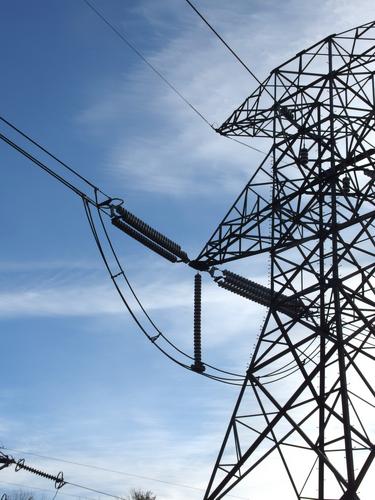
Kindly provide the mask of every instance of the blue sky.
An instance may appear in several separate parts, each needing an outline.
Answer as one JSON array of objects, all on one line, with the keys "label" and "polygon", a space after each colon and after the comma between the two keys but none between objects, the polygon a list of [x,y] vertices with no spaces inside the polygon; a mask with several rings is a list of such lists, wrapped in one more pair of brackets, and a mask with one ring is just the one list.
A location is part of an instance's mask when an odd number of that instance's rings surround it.
[{"label": "blue sky", "polygon": [[[132,487],[151,489],[163,500],[201,499],[203,492],[130,476],[139,475],[204,489],[238,390],[209,381],[169,363],[143,338],[122,305],[105,272],[89,230],[80,199],[1,143],[2,173],[1,192],[3,201],[0,290],[0,316],[2,336],[1,442],[7,447],[123,471],[129,476],[82,468],[17,453],[46,471],[64,470],[67,479],[122,496]],[[263,155],[216,135],[79,0],[1,0],[0,43],[2,48],[1,113],[111,195],[124,198],[129,209],[180,243],[192,257],[197,254]],[[254,88],[255,83],[182,0],[151,1],[92,0],[96,6],[124,32],[144,54],[213,124],[220,124]],[[196,0],[196,4],[261,79],[274,67],[306,46],[330,34],[374,19],[375,9],[371,0],[353,2],[342,0],[295,1]],[[160,326],[183,347],[192,350],[192,271],[166,263],[111,229],[117,247],[135,287]],[[205,281],[204,322],[204,352],[209,360],[225,368],[243,371],[265,310],[228,296]],[[10,488],[7,482],[52,489],[52,485],[25,473],[5,470],[0,472],[3,490]],[[265,263],[257,259],[245,264],[247,276],[265,281]],[[60,493],[93,497],[67,485]],[[239,487],[237,495],[252,499],[248,487]],[[258,140],[252,145],[266,149],[269,145]]]}]

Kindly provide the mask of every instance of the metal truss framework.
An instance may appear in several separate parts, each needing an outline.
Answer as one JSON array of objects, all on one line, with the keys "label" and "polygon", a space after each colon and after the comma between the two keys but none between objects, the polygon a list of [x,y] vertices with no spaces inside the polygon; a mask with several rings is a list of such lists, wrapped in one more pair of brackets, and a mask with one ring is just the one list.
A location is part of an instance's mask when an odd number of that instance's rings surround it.
[{"label": "metal truss framework", "polygon": [[[372,471],[375,454],[375,337],[375,233],[374,179],[375,174],[375,21],[337,35],[329,36],[272,71],[265,81],[230,117],[218,130],[223,136],[266,137],[273,141],[269,153],[233,205],[195,262],[195,266],[203,269],[262,253],[270,255],[272,300],[212,474],[204,500],[220,499],[252,472],[261,467],[276,454],[284,467],[290,488],[289,498],[317,500],[349,500],[362,498],[360,490]],[[303,301],[304,311],[288,316],[277,304],[277,298],[287,296]]]}]

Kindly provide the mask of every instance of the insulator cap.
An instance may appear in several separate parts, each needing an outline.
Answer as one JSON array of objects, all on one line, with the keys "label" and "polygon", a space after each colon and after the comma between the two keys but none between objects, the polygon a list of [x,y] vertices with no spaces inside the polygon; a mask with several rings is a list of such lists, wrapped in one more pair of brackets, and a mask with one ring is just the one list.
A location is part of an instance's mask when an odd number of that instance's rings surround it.
[{"label": "insulator cap", "polygon": [[348,194],[350,191],[350,179],[349,175],[345,175],[343,179],[342,180],[342,191],[344,194]]},{"label": "insulator cap", "polygon": [[290,121],[294,121],[294,114],[292,110],[286,106],[280,106],[279,111],[280,109],[280,114],[286,118]]},{"label": "insulator cap", "polygon": [[203,363],[194,363],[191,367],[192,370],[198,373],[203,373],[205,371],[205,367]]},{"label": "insulator cap", "polygon": [[306,147],[302,147],[300,150],[299,161],[300,159],[300,164],[304,166],[307,166],[309,159],[309,155],[308,150]]}]

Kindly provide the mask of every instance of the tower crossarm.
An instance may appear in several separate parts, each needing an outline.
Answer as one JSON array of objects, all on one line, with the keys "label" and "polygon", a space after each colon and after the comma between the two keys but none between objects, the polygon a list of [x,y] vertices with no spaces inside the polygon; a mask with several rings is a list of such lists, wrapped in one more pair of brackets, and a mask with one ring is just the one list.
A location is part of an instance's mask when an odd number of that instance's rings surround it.
[{"label": "tower crossarm", "polygon": [[[304,50],[298,53],[291,59],[271,71],[269,76],[262,83],[230,116],[216,131],[222,135],[228,136],[263,137],[274,138],[274,132],[273,122],[276,113],[281,118],[292,121],[304,115],[309,107],[317,105],[316,89],[324,88],[326,80],[334,78],[341,84],[343,93],[347,84],[347,75],[365,63],[369,62],[374,55],[374,45],[369,45],[365,50],[352,53],[350,58],[344,57],[340,58],[340,63],[328,73],[326,67],[320,64],[318,59],[326,57],[328,43],[333,43],[339,48],[341,38],[345,38],[345,33],[341,34],[334,34]],[[362,27],[370,34],[375,24],[375,21]],[[366,105],[373,106],[372,102],[361,95],[360,97]],[[275,88],[284,88],[283,92],[278,94],[274,92]],[[320,98],[319,103],[324,105],[328,98]],[[315,53],[315,62],[311,58],[311,52]],[[359,32],[357,35],[358,39],[363,34]]]},{"label": "tower crossarm", "polygon": [[[311,240],[317,239],[322,236],[322,230],[318,228],[314,231],[310,230],[306,236],[301,236],[301,232],[297,230],[304,224],[303,220],[311,208],[311,202],[298,212],[293,212],[290,208],[293,202],[297,202],[307,192],[313,193],[322,182],[329,186],[333,179],[339,179],[344,170],[350,168],[363,171],[365,175],[371,178],[370,185],[375,175],[375,167],[373,159],[375,155],[375,147],[338,160],[334,170],[329,168],[322,172],[320,176],[307,176],[296,190],[272,202],[267,202],[264,195],[256,194],[257,183],[251,182],[244,189],[199,255],[196,260],[190,262],[190,266],[202,269],[266,252],[291,248]],[[329,236],[333,230],[345,229],[367,219],[375,217],[375,210],[368,210],[361,214],[353,212],[347,220],[333,226],[328,223],[324,229],[324,236]],[[269,221],[275,211],[285,214],[285,227],[278,239],[271,241],[269,233]],[[373,202],[366,191],[356,197],[366,197]],[[372,166],[372,170],[363,167]]]}]

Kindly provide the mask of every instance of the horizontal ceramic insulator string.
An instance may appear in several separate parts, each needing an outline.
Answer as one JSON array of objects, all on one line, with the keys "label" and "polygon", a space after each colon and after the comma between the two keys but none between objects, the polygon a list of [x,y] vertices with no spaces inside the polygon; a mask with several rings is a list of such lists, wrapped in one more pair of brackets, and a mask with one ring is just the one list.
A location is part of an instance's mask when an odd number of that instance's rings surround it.
[{"label": "horizontal ceramic insulator string", "polygon": [[147,238],[142,234],[137,231],[120,220],[116,218],[111,219],[113,225],[145,246],[151,250],[157,253],[168,260],[173,263],[177,261],[177,257]]},{"label": "horizontal ceramic insulator string", "polygon": [[272,291],[271,289],[250,280],[241,276],[224,269],[223,273],[225,277],[225,283],[237,288],[255,298],[254,300],[267,306],[274,302],[279,308],[296,309],[305,308],[303,303],[299,298],[291,297]]},{"label": "horizontal ceramic insulator string", "polygon": [[159,245],[165,248],[167,251],[172,253],[181,258],[183,261],[188,262],[189,260],[187,255],[183,250],[182,252],[181,246],[176,243],[164,235],[147,224],[139,218],[121,206],[117,206],[115,210],[119,215],[123,221],[134,228],[148,238],[152,240]]}]

